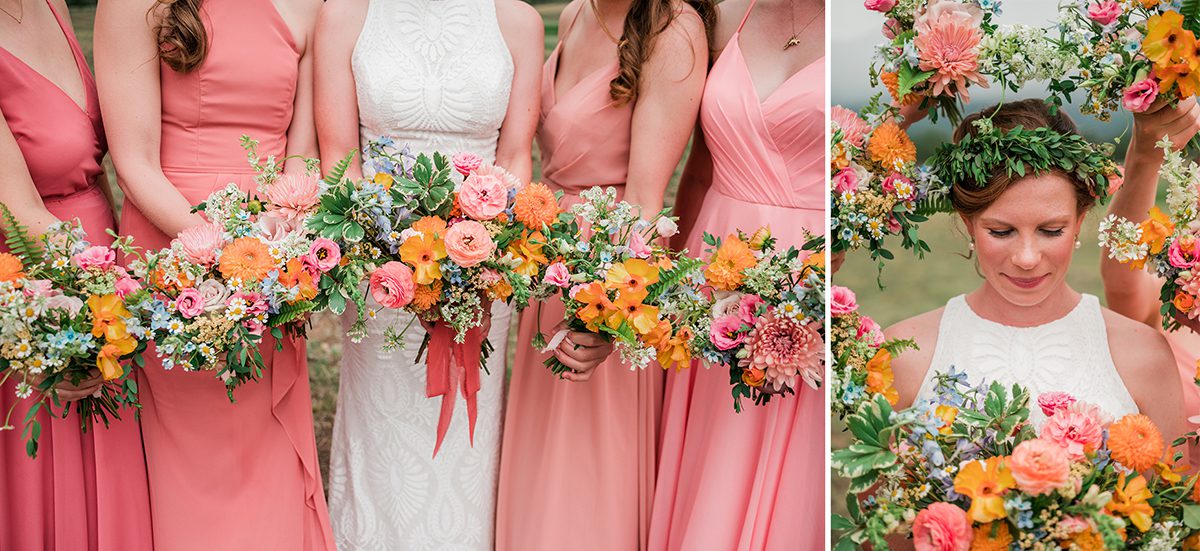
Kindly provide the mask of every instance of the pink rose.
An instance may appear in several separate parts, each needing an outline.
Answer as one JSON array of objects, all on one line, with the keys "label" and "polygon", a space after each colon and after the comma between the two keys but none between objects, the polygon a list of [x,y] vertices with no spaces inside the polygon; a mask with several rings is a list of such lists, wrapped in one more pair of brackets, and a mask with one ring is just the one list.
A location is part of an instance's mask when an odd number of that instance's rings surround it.
[{"label": "pink rose", "polygon": [[482,165],[483,160],[479,155],[472,153],[457,153],[452,157],[451,161],[457,171],[465,177],[477,169]]},{"label": "pink rose", "polygon": [[126,276],[117,280],[114,285],[116,293],[119,297],[123,299],[127,296],[138,291],[142,288],[141,284],[136,280],[128,276]]},{"label": "pink rose", "polygon": [[739,316],[731,315],[714,319],[710,327],[710,336],[714,345],[720,350],[729,350],[741,344],[746,340],[748,333],[740,330],[745,323]]},{"label": "pink rose", "polygon": [[302,260],[306,267],[310,267],[321,273],[328,272],[338,265],[341,259],[340,249],[337,243],[325,238],[317,238],[313,242],[308,253]]},{"label": "pink rose", "polygon": [[1093,529],[1092,528],[1091,524],[1086,520],[1078,516],[1069,516],[1061,519],[1058,523],[1058,527],[1063,530],[1069,535],[1072,535]]},{"label": "pink rose", "polygon": [[940,502],[932,504],[917,514],[913,524],[913,542],[917,551],[969,551],[973,537],[972,528],[965,511],[949,503]]},{"label": "pink rose", "polygon": [[38,280],[27,280],[24,284],[22,290],[25,296],[30,297],[49,297],[58,294],[50,280]]},{"label": "pink rose", "polygon": [[567,266],[561,262],[556,262],[547,267],[543,281],[548,284],[563,288],[567,287],[570,283],[570,275]]},{"label": "pink rose", "polygon": [[255,292],[238,292],[231,295],[227,301],[230,302],[237,300],[243,301],[247,306],[245,315],[249,318],[266,312],[269,307],[263,295]]},{"label": "pink rose", "polygon": [[1042,393],[1038,396],[1037,401],[1038,405],[1046,417],[1050,417],[1065,409],[1077,401],[1070,393],[1056,391]]},{"label": "pink rose", "polygon": [[902,228],[897,218],[893,215],[889,215],[886,224],[887,231],[891,234],[899,234]]},{"label": "pink rose", "polygon": [[834,175],[833,179],[833,183],[835,191],[840,194],[844,194],[848,192],[857,191],[859,188],[858,174],[851,168],[844,168]]},{"label": "pink rose", "polygon": [[1087,453],[1094,451],[1101,445],[1103,437],[1103,429],[1101,425],[1093,416],[1074,411],[1068,408],[1050,417],[1042,427],[1039,436],[1064,448],[1071,460],[1085,459]]},{"label": "pink rose", "polygon": [[287,220],[294,227],[298,227],[303,220],[304,216],[318,204],[320,196],[320,191],[317,177],[306,175],[284,174],[266,187],[265,193],[267,201],[266,209]]},{"label": "pink rose", "polygon": [[489,258],[495,250],[496,246],[487,229],[481,224],[472,220],[464,220],[450,227],[445,236],[444,241],[447,254],[455,263],[463,267],[471,267]]},{"label": "pink rose", "polygon": [[466,178],[458,192],[458,204],[465,215],[476,220],[489,220],[494,218],[506,209],[508,202],[508,189],[504,181],[499,176],[474,173]]},{"label": "pink rose", "polygon": [[299,218],[292,220],[286,217],[279,211],[263,213],[258,219],[258,225],[262,232],[264,241],[270,244],[277,244],[283,241],[294,232],[302,228],[303,219]]},{"label": "pink rose", "polygon": [[1171,243],[1168,249],[1168,260],[1173,267],[1189,270],[1193,268],[1197,263],[1196,252],[1196,242],[1194,238],[1186,236],[1177,239]]},{"label": "pink rose", "polygon": [[84,305],[83,301],[77,297],[61,294],[57,294],[47,298],[45,306],[49,309],[58,309],[66,311],[71,316],[77,315]]},{"label": "pink rose", "polygon": [[[891,173],[885,178],[881,184],[882,189],[887,192],[895,194],[901,199],[910,199],[912,192],[915,188],[911,184],[911,180],[898,173]],[[903,195],[897,192],[897,183],[907,184],[907,187]]]},{"label": "pink rose", "polygon": [[485,285],[490,286],[500,282],[504,278],[496,269],[486,268],[480,273],[480,279]]},{"label": "pink rose", "polygon": [[250,333],[257,336],[261,336],[265,330],[265,324],[256,318],[251,318],[243,321],[242,324]]},{"label": "pink rose", "polygon": [[1130,86],[1124,91],[1122,101],[1124,107],[1131,112],[1136,113],[1140,113],[1145,112],[1156,99],[1160,91],[1158,81],[1153,77],[1149,77],[1141,81]]},{"label": "pink rose", "polygon": [[178,296],[175,300],[177,310],[184,318],[191,319],[198,316],[204,312],[204,299],[200,292],[194,288],[185,288]]},{"label": "pink rose", "polygon": [[830,289],[830,311],[832,315],[837,316],[855,312],[858,308],[855,294],[849,288],[833,285]]},{"label": "pink rose", "polygon": [[1065,486],[1070,478],[1070,459],[1065,449],[1056,443],[1048,440],[1032,439],[1017,445],[1009,458],[1008,465],[1020,489],[1033,496],[1045,495]]},{"label": "pink rose", "polygon": [[208,224],[202,224],[188,228],[182,231],[175,240],[181,247],[184,254],[189,261],[209,268],[216,263],[218,251],[226,244],[223,228],[217,224]]},{"label": "pink rose", "polygon": [[373,271],[370,277],[369,284],[371,295],[380,305],[389,308],[400,308],[405,306],[413,299],[415,287],[412,270],[406,265],[400,262],[390,261]]},{"label": "pink rose", "polygon": [[758,317],[756,313],[760,305],[764,304],[764,300],[757,295],[746,294],[742,296],[738,305],[738,315],[742,321],[748,325],[754,325]]},{"label": "pink rose", "polygon": [[648,259],[653,252],[639,232],[633,232],[628,245],[629,250],[632,257],[640,259]]},{"label": "pink rose", "polygon": [[1088,8],[1088,15],[1090,19],[1103,26],[1108,26],[1122,14],[1123,10],[1119,2],[1114,0],[1102,0],[1104,1],[1093,2]]},{"label": "pink rose", "polygon": [[106,270],[114,266],[116,257],[115,252],[107,247],[99,246],[90,246],[72,257],[71,262],[76,266],[81,269],[87,270],[92,269]]},{"label": "pink rose", "polygon": [[885,340],[881,327],[873,319],[868,316],[861,316],[860,323],[857,333],[857,337],[876,347],[882,346]]},{"label": "pink rose", "polygon": [[896,4],[898,0],[865,0],[864,7],[869,10],[885,13],[891,10]]}]

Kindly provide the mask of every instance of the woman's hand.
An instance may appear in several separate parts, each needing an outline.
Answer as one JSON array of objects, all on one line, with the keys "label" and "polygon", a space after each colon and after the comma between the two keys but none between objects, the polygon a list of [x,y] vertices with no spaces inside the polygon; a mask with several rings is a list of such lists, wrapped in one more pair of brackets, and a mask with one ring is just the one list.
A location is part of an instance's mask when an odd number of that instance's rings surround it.
[{"label": "woman's hand", "polygon": [[1162,99],[1156,100],[1145,112],[1134,114],[1134,138],[1130,147],[1138,147],[1140,152],[1147,154],[1156,154],[1155,144],[1165,136],[1169,138],[1177,149],[1182,149],[1200,130],[1200,106],[1194,96],[1180,101],[1176,107],[1169,107],[1167,101]]},{"label": "woman's hand", "polygon": [[[613,344],[596,333],[569,331],[566,336],[553,351],[554,356],[571,371],[562,372],[562,378],[574,382],[584,382],[590,380],[596,369],[602,362],[610,356],[614,348]],[[565,322],[560,322],[552,332],[556,333],[566,328]]]},{"label": "woman's hand", "polygon": [[[77,384],[73,384],[70,380],[65,379],[58,384],[54,390],[57,397],[60,402],[70,402],[79,400],[96,394],[105,382],[102,375],[98,369],[94,368],[88,372],[87,377]],[[40,386],[45,377],[40,375],[35,382],[30,381],[35,387]]]}]

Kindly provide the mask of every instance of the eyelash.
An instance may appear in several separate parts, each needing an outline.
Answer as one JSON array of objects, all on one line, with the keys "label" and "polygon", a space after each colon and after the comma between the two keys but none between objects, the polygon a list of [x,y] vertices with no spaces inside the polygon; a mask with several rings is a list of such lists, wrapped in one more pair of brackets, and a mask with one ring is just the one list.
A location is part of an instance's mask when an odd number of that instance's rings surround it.
[{"label": "eyelash", "polygon": [[[988,232],[992,237],[1002,238],[1010,236],[1013,232],[1013,230],[988,230]],[[1049,230],[1045,229],[1039,230],[1044,234],[1051,237],[1058,237],[1064,234],[1064,229],[1060,228],[1059,229]]]}]

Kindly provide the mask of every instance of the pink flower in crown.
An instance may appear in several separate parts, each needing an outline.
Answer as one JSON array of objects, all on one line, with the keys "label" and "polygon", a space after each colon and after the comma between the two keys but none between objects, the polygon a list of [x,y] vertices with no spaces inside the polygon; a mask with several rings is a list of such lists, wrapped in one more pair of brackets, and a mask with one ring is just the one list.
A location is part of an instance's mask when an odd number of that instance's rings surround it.
[{"label": "pink flower in crown", "polygon": [[834,285],[830,287],[830,313],[835,316],[842,315],[854,312],[858,309],[854,292],[845,287]]},{"label": "pink flower in crown", "polygon": [[1191,270],[1197,263],[1197,243],[1194,237],[1185,235],[1173,241],[1168,248],[1168,261],[1174,267],[1187,270]]},{"label": "pink flower in crown", "polygon": [[914,24],[917,34],[913,43],[917,50],[920,70],[935,72],[928,81],[932,86],[931,95],[936,96],[955,94],[961,96],[964,102],[969,102],[968,84],[973,83],[987,89],[988,83],[979,72],[978,53],[983,34],[980,28],[982,13],[977,5],[946,0],[931,0],[923,14],[918,16]]},{"label": "pink flower in crown", "polygon": [[317,238],[313,242],[308,253],[304,256],[303,261],[306,267],[310,267],[321,273],[325,273],[331,270],[338,265],[341,259],[340,248],[337,243],[325,238]]},{"label": "pink flower in crown", "polygon": [[1157,98],[1160,91],[1159,85],[1157,79],[1153,77],[1149,77],[1130,86],[1123,92],[1122,99],[1123,106],[1132,113],[1141,113],[1146,111]]},{"label": "pink flower in crown", "polygon": [[738,306],[738,315],[743,322],[752,326],[756,323],[758,317],[756,313],[760,305],[764,305],[765,301],[757,295],[747,294],[740,298]]},{"label": "pink flower in crown", "polygon": [[555,262],[547,267],[543,281],[548,284],[563,288],[570,286],[570,275],[567,266],[561,262]]},{"label": "pink flower in crown", "polygon": [[114,284],[116,294],[123,299],[129,295],[138,291],[142,288],[141,284],[136,280],[127,275],[120,278]]},{"label": "pink flower in crown", "polygon": [[1086,458],[1087,453],[1094,452],[1102,444],[1103,436],[1103,427],[1094,416],[1067,408],[1052,416],[1043,424],[1039,433],[1039,437],[1055,443],[1064,448],[1071,460],[1080,460]]},{"label": "pink flower in crown", "polygon": [[298,224],[308,212],[317,206],[320,196],[320,192],[318,180],[315,176],[288,174],[283,174],[266,188],[267,210],[278,214],[293,224]]},{"label": "pink flower in crown", "polygon": [[204,313],[204,298],[198,290],[194,288],[183,289],[175,300],[176,309],[185,319],[191,319]]},{"label": "pink flower in crown", "polygon": [[913,524],[913,543],[916,551],[966,551],[970,549],[973,538],[971,523],[964,510],[950,503],[938,502],[931,504],[917,514]]},{"label": "pink flower in crown", "polygon": [[885,13],[891,10],[896,4],[898,0],[864,0],[864,7],[869,10]]},{"label": "pink flower in crown", "polygon": [[373,298],[381,305],[387,308],[401,308],[410,303],[415,293],[415,285],[412,270],[406,265],[400,262],[390,261],[373,271],[370,277],[369,286]]},{"label": "pink flower in crown", "polygon": [[881,346],[885,341],[881,326],[871,318],[865,315],[860,317],[860,324],[857,330],[856,337],[866,342],[872,346],[877,347]]},{"label": "pink flower in crown", "polygon": [[731,315],[714,319],[710,326],[710,336],[714,345],[720,350],[729,350],[738,346],[745,342],[748,334],[742,331],[743,321],[739,316]]},{"label": "pink flower in crown", "polygon": [[844,194],[848,192],[857,191],[860,184],[857,172],[852,168],[847,167],[835,174],[833,178],[833,186],[835,191],[840,194]]},{"label": "pink flower in crown", "polygon": [[465,177],[480,167],[484,160],[477,154],[464,152],[453,155],[451,161],[457,171]]},{"label": "pink flower in crown", "polygon": [[750,355],[739,362],[743,369],[760,369],[766,372],[766,381],[777,391],[787,387],[798,391],[798,380],[801,376],[812,388],[818,388],[821,379],[821,359],[824,349],[824,343],[818,331],[819,323],[804,323],[788,317],[777,316],[774,312],[770,312],[760,318],[747,337],[745,343]]},{"label": "pink flower in crown", "polygon": [[477,171],[468,176],[458,190],[458,204],[464,214],[476,220],[491,220],[504,211],[508,203],[508,190],[504,181],[496,175],[481,174]]},{"label": "pink flower in crown", "polygon": [[486,228],[478,222],[471,220],[464,220],[450,227],[444,238],[444,245],[448,256],[458,265],[464,267],[472,267],[488,259],[496,249],[496,245]]},{"label": "pink flower in crown", "polygon": [[1077,401],[1070,393],[1056,391],[1046,392],[1040,394],[1037,399],[1037,404],[1045,416],[1050,417],[1065,409]]},{"label": "pink flower in crown", "polygon": [[1120,2],[1113,0],[1096,1],[1089,5],[1087,12],[1090,19],[1103,26],[1107,26],[1116,20],[1123,12]]},{"label": "pink flower in crown", "polygon": [[633,232],[629,242],[628,247],[630,254],[633,258],[644,259],[649,259],[653,252],[639,232]]},{"label": "pink flower in crown", "polygon": [[206,267],[210,267],[216,263],[218,254],[221,248],[227,244],[222,226],[209,223],[191,227],[182,231],[175,240],[180,246],[187,260]]},{"label": "pink flower in crown", "polygon": [[51,281],[39,279],[40,280],[26,280],[22,288],[23,294],[28,297],[51,297],[60,293],[54,289]]},{"label": "pink flower in crown", "polygon": [[114,251],[107,247],[101,246],[91,246],[72,256],[71,263],[81,269],[87,270],[92,269],[107,270],[115,266],[115,262],[116,256]]},{"label": "pink flower in crown", "polygon": [[856,112],[841,106],[832,106],[830,115],[831,120],[835,127],[841,130],[843,135],[843,140],[857,148],[863,148],[867,134],[871,131],[870,125],[860,118]]}]

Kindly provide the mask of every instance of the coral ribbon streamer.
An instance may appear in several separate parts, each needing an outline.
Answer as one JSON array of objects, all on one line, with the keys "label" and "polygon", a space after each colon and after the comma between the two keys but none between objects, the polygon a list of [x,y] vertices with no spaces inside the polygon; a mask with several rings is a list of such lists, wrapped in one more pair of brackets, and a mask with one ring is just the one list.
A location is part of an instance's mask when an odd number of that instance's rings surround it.
[{"label": "coral ribbon streamer", "polygon": [[480,327],[468,330],[462,343],[454,342],[455,330],[446,324],[436,324],[430,334],[427,363],[427,397],[443,396],[437,430],[437,436],[433,456],[437,455],[451,421],[457,396],[460,389],[467,406],[470,440],[472,447],[477,414],[477,404],[476,395],[481,386],[480,364],[482,343],[486,336]]}]

